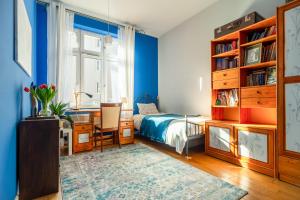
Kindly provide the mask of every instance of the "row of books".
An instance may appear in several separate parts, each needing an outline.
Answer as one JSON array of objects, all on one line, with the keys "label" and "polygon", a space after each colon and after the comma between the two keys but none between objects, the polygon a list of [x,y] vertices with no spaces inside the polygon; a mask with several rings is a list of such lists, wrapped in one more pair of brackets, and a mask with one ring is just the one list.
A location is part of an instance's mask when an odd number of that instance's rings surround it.
[{"label": "row of books", "polygon": [[237,41],[233,41],[229,43],[227,43],[217,44],[215,48],[216,48],[216,54],[218,54],[222,53],[236,49],[237,49]]},{"label": "row of books", "polygon": [[217,94],[216,105],[227,106],[237,106],[238,104],[238,89],[232,89],[228,90],[219,90]]},{"label": "row of books", "polygon": [[276,27],[274,26],[269,27],[264,29],[265,30],[255,31],[251,33],[247,36],[247,41],[249,42],[264,38],[265,37],[266,37],[276,34]]},{"label": "row of books", "polygon": [[269,85],[276,84],[277,80],[276,75],[276,66],[272,66],[274,67],[270,67],[263,69],[253,71],[247,75],[247,86],[254,86],[265,85]]},{"label": "row of books", "polygon": [[273,43],[265,46],[264,45],[262,49],[261,62],[265,62],[269,61],[276,60],[276,44],[274,41]]},{"label": "row of books", "polygon": [[238,67],[238,58],[237,56],[233,58],[228,57],[224,58],[220,58],[216,59],[216,70],[222,70]]}]

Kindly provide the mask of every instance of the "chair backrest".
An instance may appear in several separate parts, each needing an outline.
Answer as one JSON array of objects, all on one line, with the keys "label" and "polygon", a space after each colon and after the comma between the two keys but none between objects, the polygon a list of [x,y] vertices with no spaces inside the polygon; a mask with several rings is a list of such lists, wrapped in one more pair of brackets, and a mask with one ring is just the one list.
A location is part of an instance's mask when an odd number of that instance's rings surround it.
[{"label": "chair backrest", "polygon": [[120,119],[122,103],[101,103],[101,128],[104,129],[119,129]]}]

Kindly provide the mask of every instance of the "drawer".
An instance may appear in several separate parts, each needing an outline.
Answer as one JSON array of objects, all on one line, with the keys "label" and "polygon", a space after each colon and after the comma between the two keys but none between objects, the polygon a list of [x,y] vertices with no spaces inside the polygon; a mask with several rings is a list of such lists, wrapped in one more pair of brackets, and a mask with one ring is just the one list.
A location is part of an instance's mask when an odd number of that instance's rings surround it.
[{"label": "drawer", "polygon": [[120,123],[121,127],[129,127],[134,126],[134,125],[133,121],[121,121],[121,125]]},{"label": "drawer", "polygon": [[92,124],[75,124],[74,127],[74,131],[81,131],[79,132],[84,131],[92,131],[93,127]]},{"label": "drawer", "polygon": [[276,98],[276,86],[259,86],[261,87],[246,88],[242,88],[241,91],[241,98],[251,98],[256,97],[254,98],[261,97]]},{"label": "drawer", "polygon": [[238,69],[228,69],[230,70],[225,70],[221,71],[213,72],[213,81],[223,80],[234,79],[238,79],[239,72]]},{"label": "drawer", "polygon": [[276,98],[242,98],[241,101],[241,107],[244,108],[276,108]]},{"label": "drawer", "polygon": [[213,89],[224,89],[239,88],[239,83],[238,79],[228,79],[230,80],[217,81],[213,81]]}]

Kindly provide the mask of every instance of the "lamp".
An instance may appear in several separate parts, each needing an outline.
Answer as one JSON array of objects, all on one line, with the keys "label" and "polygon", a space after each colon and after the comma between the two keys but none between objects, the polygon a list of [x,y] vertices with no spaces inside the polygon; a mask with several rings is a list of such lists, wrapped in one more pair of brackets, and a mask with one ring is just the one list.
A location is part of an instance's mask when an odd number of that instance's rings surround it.
[{"label": "lamp", "polygon": [[78,103],[78,97],[80,94],[84,94],[90,98],[91,98],[94,96],[90,94],[85,92],[79,91],[80,92],[76,92],[74,93],[75,97],[75,101],[76,103],[74,111],[75,110],[79,110]]},{"label": "lamp", "polygon": [[110,35],[109,28],[109,18],[110,4],[110,0],[108,0],[107,3],[108,7],[107,18],[107,34],[104,38],[104,41],[106,45],[108,44],[112,44],[112,36]]}]

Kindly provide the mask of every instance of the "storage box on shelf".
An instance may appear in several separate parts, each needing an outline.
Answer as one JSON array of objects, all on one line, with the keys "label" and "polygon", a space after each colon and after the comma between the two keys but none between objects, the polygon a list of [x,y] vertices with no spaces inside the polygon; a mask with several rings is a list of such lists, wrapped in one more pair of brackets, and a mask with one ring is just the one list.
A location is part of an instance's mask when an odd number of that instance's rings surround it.
[{"label": "storage box on shelf", "polygon": [[[238,165],[246,167],[271,176],[276,176],[274,149],[275,145],[276,125],[276,98],[277,100],[276,88],[276,17],[272,17],[244,28],[239,31],[229,34],[214,40],[211,42],[212,96],[212,121],[206,122],[206,152],[210,155]],[[260,46],[260,56],[259,62],[251,64],[245,65],[246,50],[254,45]],[[229,51],[223,52],[220,44],[233,44],[233,40],[237,48],[224,48]],[[236,66],[230,61],[236,60]],[[221,59],[227,59],[221,62]]]}]

